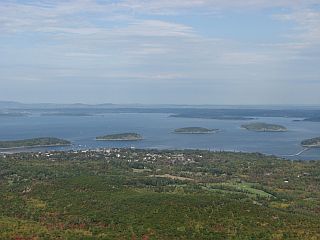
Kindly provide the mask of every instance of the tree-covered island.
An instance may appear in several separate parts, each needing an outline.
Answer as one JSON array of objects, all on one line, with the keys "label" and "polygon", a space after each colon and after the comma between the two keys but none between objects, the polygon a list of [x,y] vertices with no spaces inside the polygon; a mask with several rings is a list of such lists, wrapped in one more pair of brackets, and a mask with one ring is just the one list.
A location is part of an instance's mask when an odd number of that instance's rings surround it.
[{"label": "tree-covered island", "polygon": [[240,126],[245,129],[250,131],[263,132],[283,132],[287,131],[287,128],[281,125],[273,124],[264,123],[257,122],[255,123],[244,124]]},{"label": "tree-covered island", "polygon": [[119,134],[112,134],[101,136],[96,137],[96,140],[99,141],[136,141],[143,140],[143,138],[140,134],[136,133],[121,133]]},{"label": "tree-covered island", "polygon": [[218,129],[211,129],[200,127],[186,127],[184,128],[179,128],[174,130],[174,133],[179,134],[204,134],[213,133],[218,131]]},{"label": "tree-covered island", "polygon": [[301,144],[303,147],[312,148],[316,147],[320,147],[320,137],[316,137],[316,138],[307,139],[302,141]]},{"label": "tree-covered island", "polygon": [[0,149],[6,149],[23,148],[40,147],[59,146],[64,146],[72,144],[70,143],[72,142],[63,139],[48,137],[45,137],[41,138],[36,138],[19,140],[1,141],[0,142]]}]

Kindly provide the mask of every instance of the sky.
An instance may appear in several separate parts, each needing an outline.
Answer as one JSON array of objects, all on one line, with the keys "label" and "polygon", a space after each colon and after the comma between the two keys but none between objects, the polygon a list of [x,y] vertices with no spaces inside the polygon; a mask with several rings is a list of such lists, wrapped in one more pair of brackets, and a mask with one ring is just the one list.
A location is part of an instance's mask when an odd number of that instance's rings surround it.
[{"label": "sky", "polygon": [[84,103],[202,104],[228,104],[234,105],[245,104],[256,105],[263,104],[320,105],[320,0],[112,0],[0,0],[0,100],[25,102]]}]

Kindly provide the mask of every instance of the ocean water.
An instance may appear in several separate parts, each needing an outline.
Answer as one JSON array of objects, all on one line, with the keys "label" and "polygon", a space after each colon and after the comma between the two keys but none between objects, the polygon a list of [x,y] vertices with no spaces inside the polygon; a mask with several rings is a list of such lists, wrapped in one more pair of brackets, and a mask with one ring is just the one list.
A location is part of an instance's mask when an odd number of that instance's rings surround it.
[{"label": "ocean water", "polygon": [[[320,122],[297,122],[290,118],[259,118],[253,121],[260,121],[264,122],[284,125],[288,128],[289,132],[251,132],[243,129],[239,126],[252,121],[177,118],[171,117],[167,114],[151,113],[109,113],[99,116],[44,116],[34,115],[26,117],[0,117],[0,140],[7,140],[22,139],[38,137],[56,137],[66,139],[72,141],[72,146],[64,147],[57,147],[30,149],[24,149],[28,151],[63,150],[78,149],[89,149],[118,147],[116,148],[130,147],[148,149],[148,148],[167,149],[196,149],[236,151],[251,152],[258,152],[275,155],[291,159],[312,160],[320,160],[320,149],[312,149],[305,152],[299,156],[289,156],[297,153],[303,149],[300,145],[300,142],[305,139],[320,136]],[[140,141],[132,141],[128,142],[124,141],[95,141],[95,136],[123,132],[136,132],[142,134],[145,140]],[[176,134],[172,133],[175,128],[187,127],[191,126],[213,128],[221,129],[218,133],[197,135],[193,134]]]}]

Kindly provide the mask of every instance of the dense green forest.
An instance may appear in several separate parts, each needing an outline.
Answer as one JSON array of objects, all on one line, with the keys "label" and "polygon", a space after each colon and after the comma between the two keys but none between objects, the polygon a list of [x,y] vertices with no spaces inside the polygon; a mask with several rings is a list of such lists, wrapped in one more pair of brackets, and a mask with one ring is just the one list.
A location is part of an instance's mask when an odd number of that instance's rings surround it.
[{"label": "dense green forest", "polygon": [[241,127],[250,131],[265,132],[282,132],[287,131],[287,128],[281,125],[273,124],[263,123],[257,122],[255,123],[243,124]]},{"label": "dense green forest", "polygon": [[0,149],[13,148],[31,147],[42,146],[52,146],[69,145],[72,143],[68,141],[61,139],[49,137],[45,137],[43,138],[36,138],[20,140],[2,141],[0,141]]},{"label": "dense green forest", "polygon": [[118,134],[113,134],[102,136],[100,136],[96,137],[96,140],[109,141],[133,141],[142,140],[143,138],[140,134],[134,133],[122,133]]},{"label": "dense green forest", "polygon": [[315,137],[317,138],[307,139],[302,141],[301,144],[302,146],[307,147],[320,147],[320,137]]},{"label": "dense green forest", "polygon": [[200,134],[213,133],[219,130],[217,129],[211,129],[200,127],[187,127],[183,128],[179,128],[174,130],[174,133],[183,134]]},{"label": "dense green forest", "polygon": [[260,154],[196,151],[171,151],[114,149],[106,150],[67,152],[0,154],[0,239],[158,239],[288,239],[320,239],[320,161],[290,161]]}]

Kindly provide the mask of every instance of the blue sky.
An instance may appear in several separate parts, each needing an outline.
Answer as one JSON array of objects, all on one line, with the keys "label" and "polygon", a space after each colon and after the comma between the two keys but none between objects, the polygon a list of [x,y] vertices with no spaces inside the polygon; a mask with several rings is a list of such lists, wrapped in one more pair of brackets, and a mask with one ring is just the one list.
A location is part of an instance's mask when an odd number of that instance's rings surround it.
[{"label": "blue sky", "polygon": [[117,1],[107,0],[31,0],[0,0],[0,86],[1,100],[14,100],[26,102],[143,103],[208,104],[320,104],[320,0],[121,0]]}]

